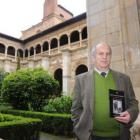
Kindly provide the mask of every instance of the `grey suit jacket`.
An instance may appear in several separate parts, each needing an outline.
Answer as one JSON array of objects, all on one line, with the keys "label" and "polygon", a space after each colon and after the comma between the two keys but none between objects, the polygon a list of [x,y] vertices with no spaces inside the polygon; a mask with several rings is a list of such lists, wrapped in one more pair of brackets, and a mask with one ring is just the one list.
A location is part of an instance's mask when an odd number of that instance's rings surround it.
[{"label": "grey suit jacket", "polygon": [[[91,134],[93,126],[94,118],[94,77],[93,70],[90,71],[76,76],[75,83],[73,99],[72,108],[71,113],[72,111],[72,117],[74,132],[79,140],[88,140]],[[135,98],[135,96],[132,85],[130,79],[127,75],[111,70],[118,90],[124,91],[125,95],[125,103],[126,109],[129,113],[131,117],[131,123],[126,125],[122,123],[120,123],[120,140],[130,140],[130,133],[129,129],[130,127],[136,119],[138,115],[138,102]]]}]

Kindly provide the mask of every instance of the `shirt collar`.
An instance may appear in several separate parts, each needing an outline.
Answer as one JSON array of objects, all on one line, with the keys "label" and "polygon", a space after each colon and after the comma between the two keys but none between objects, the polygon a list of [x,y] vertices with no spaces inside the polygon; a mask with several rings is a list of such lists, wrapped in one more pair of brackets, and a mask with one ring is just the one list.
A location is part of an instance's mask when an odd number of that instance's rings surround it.
[{"label": "shirt collar", "polygon": [[[96,71],[101,75],[102,71],[99,71],[95,66],[94,69]],[[107,77],[109,70],[108,68],[108,70],[104,72],[106,73],[105,77]]]}]

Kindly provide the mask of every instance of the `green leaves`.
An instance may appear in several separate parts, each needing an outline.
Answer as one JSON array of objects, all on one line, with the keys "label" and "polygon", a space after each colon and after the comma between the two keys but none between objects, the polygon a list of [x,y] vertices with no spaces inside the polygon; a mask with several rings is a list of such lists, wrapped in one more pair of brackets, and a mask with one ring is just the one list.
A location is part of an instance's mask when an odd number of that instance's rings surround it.
[{"label": "green leaves", "polygon": [[0,96],[1,94],[1,87],[4,79],[8,74],[9,73],[5,72],[3,68],[0,68]]},{"label": "green leaves", "polygon": [[48,105],[44,106],[44,112],[51,113],[67,114],[71,114],[72,99],[71,97],[62,95],[61,97],[58,97],[54,99],[50,99]]},{"label": "green leaves", "polygon": [[49,95],[53,95],[57,90],[59,86],[59,83],[54,79],[52,75],[48,74],[48,71],[44,70],[41,66],[40,68],[36,68],[33,70],[29,69],[25,70],[19,70],[16,72],[12,73],[5,78],[2,87],[2,93],[3,99],[9,103],[11,103],[14,108],[17,109],[30,110],[41,111],[43,107],[45,99],[48,98]]}]

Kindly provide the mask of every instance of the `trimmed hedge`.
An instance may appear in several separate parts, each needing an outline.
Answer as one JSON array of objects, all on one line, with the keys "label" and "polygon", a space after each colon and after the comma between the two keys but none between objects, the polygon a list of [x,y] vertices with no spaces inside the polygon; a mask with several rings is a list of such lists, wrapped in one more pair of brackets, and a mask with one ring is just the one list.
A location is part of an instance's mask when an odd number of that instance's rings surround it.
[{"label": "trimmed hedge", "polygon": [[42,121],[39,119],[23,118],[24,117],[10,115],[2,114],[2,116],[4,119],[4,121],[2,122],[0,122],[0,137],[5,140],[39,140],[40,133],[42,126]]},{"label": "trimmed hedge", "polygon": [[40,112],[23,111],[21,110],[2,110],[1,113],[12,114],[18,116],[20,116],[32,118],[37,118],[41,119],[43,123],[42,130],[42,131],[56,134],[61,134],[71,136],[74,134],[72,133],[73,127],[71,119],[71,114],[52,114]]}]

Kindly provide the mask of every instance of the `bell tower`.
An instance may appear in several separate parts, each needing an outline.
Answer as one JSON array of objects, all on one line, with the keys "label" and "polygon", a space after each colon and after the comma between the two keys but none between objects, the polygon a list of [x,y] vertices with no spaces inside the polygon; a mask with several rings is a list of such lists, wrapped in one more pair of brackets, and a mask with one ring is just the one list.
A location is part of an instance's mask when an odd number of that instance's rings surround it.
[{"label": "bell tower", "polygon": [[69,11],[60,5],[59,6],[57,0],[44,0],[44,4],[43,17],[42,22],[24,31],[22,31],[22,35],[21,39],[23,39],[23,40],[40,32],[45,30],[58,24],[73,17],[73,14]]},{"label": "bell tower", "polygon": [[45,0],[44,7],[44,8],[43,18],[47,18],[46,17],[57,12],[57,0]]}]

